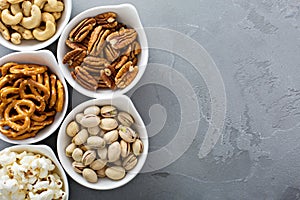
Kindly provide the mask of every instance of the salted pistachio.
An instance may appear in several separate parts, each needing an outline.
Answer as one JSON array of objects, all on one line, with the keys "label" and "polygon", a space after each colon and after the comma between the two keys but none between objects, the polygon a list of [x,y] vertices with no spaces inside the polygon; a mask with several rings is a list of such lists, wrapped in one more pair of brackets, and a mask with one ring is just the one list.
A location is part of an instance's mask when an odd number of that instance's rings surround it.
[{"label": "salted pistachio", "polygon": [[106,133],[105,132],[103,139],[107,142],[105,143],[110,144],[118,140],[119,134],[118,135],[118,130],[114,130],[110,131]]},{"label": "salted pistachio", "polygon": [[90,114],[99,115],[100,113],[100,108],[97,106],[91,106],[87,107],[84,111],[84,115]]},{"label": "salted pistachio", "polygon": [[66,132],[68,136],[73,137],[79,132],[80,128],[78,124],[74,121],[73,121],[69,123],[66,128]]},{"label": "salted pistachio", "polygon": [[84,114],[82,113],[78,113],[77,115],[76,113],[75,119],[77,123],[81,123],[80,122],[84,116]]},{"label": "salted pistachio", "polygon": [[134,154],[134,155],[139,156],[143,151],[143,143],[140,139],[136,139],[132,144],[132,150]]},{"label": "salted pistachio", "polygon": [[75,148],[72,154],[72,157],[75,161],[80,162],[82,160],[83,152],[80,148]]},{"label": "salted pistachio", "polygon": [[91,164],[96,158],[96,152],[92,150],[89,150],[85,152],[82,157],[82,163],[86,166]]},{"label": "salted pistachio", "polygon": [[98,125],[99,125],[100,122],[100,118],[97,116],[93,114],[85,114],[87,115],[83,115],[85,116],[81,119],[80,124],[85,127],[94,127]]},{"label": "salted pistachio", "polygon": [[133,118],[129,113],[125,112],[120,112],[117,117],[118,120],[122,125],[130,127],[134,122],[134,119]]},{"label": "salted pistachio", "polygon": [[121,156],[124,158],[128,156],[130,154],[131,150],[131,145],[123,140],[120,141],[121,151]]},{"label": "salted pistachio", "polygon": [[100,148],[100,149],[104,148],[106,144],[105,140],[98,136],[90,136],[87,140],[87,145],[90,147],[95,149]]},{"label": "salted pistachio", "polygon": [[129,127],[121,125],[119,127],[119,134],[122,139],[127,142],[130,143],[134,142],[136,140],[137,136],[136,132]]},{"label": "salted pistachio", "polygon": [[96,183],[98,181],[98,177],[95,171],[89,168],[85,168],[82,172],[83,177],[89,182],[94,183]]},{"label": "salted pistachio", "polygon": [[107,162],[106,160],[98,159],[96,160],[95,160],[90,164],[90,168],[96,171],[97,170],[99,170],[106,166]]},{"label": "salted pistachio", "polygon": [[82,129],[82,130],[78,132],[72,140],[72,142],[73,142],[77,145],[81,145],[85,143],[87,141],[88,135],[88,131],[86,129]]},{"label": "salted pistachio", "polygon": [[82,164],[84,163],[74,161],[72,164],[72,166],[75,172],[80,173],[82,173],[82,171],[86,166]]},{"label": "salted pistachio", "polygon": [[117,111],[116,107],[109,105],[105,106],[104,105],[101,109],[101,116],[104,117],[115,117],[117,115]]},{"label": "salted pistachio", "polygon": [[99,149],[98,148],[97,153],[100,159],[105,160],[107,160],[107,148],[101,148],[103,149]]},{"label": "salted pistachio", "polygon": [[119,166],[114,166],[107,168],[105,171],[105,175],[109,178],[113,180],[119,180],[123,178],[124,178],[125,174],[125,169],[123,167]]},{"label": "salted pistachio", "polygon": [[119,142],[117,141],[113,143],[108,146],[108,154],[107,152],[108,160],[109,162],[113,162],[117,161],[120,157],[121,152],[121,148]]},{"label": "salted pistachio", "polygon": [[88,130],[89,134],[95,136],[99,134],[101,130],[99,126],[94,126],[96,127],[89,127]]},{"label": "salted pistachio", "polygon": [[72,154],[74,150],[76,147],[77,146],[73,143],[72,143],[68,145],[65,150],[66,152],[66,156],[68,157],[72,157]]},{"label": "salted pistachio", "polygon": [[118,127],[118,123],[117,120],[116,120],[112,118],[103,118],[102,120],[101,118],[100,127],[101,128],[106,131],[108,131],[116,129]]},{"label": "salted pistachio", "polygon": [[103,178],[105,178],[106,177],[105,172],[105,171],[107,168],[107,166],[105,166],[101,169],[96,171],[96,172],[98,176],[98,177]]},{"label": "salted pistachio", "polygon": [[128,171],[132,169],[136,166],[138,160],[137,160],[136,156],[135,156],[132,154],[130,155],[126,158],[124,159],[122,165],[126,171]]}]

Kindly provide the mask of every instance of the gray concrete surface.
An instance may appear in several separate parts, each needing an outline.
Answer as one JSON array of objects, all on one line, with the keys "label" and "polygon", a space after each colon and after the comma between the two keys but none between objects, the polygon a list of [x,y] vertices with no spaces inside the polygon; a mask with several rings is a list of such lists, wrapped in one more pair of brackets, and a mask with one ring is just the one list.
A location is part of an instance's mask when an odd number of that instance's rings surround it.
[{"label": "gray concrete surface", "polygon": [[[300,82],[299,78],[300,68],[300,19],[300,0],[183,0],[148,1],[132,0],[128,1],[94,0],[75,0],[73,5],[72,17],[85,9],[97,6],[130,2],[136,6],[148,34],[150,50],[149,65],[139,85],[128,93],[146,123],[149,133],[150,144],[149,159],[146,164],[147,168],[128,184],[118,189],[107,191],[97,191],[85,188],[70,179],[70,199],[203,199],[207,200],[218,199],[259,199],[300,199],[300,129],[299,125],[300,113]],[[226,116],[223,127],[214,127],[216,131],[211,137],[218,140],[216,144],[210,143],[207,155],[200,153],[204,141],[210,126],[215,124],[211,106],[218,99],[212,98],[212,91],[206,79],[215,78],[215,82],[225,86],[226,100],[224,104],[226,108]],[[199,52],[195,51],[197,44],[201,44],[209,53],[219,69],[220,74],[199,74],[197,69],[208,67],[200,63],[193,63],[182,55],[197,57]],[[184,34],[181,39],[192,39],[196,45],[190,47],[186,45],[176,46],[181,42],[171,36],[166,38],[162,35],[155,34],[156,28],[170,34],[166,29]],[[70,109],[87,98],[70,89],[71,98]],[[172,143],[173,139],[182,136],[181,142],[174,144],[177,149],[154,156],[154,152],[163,151],[168,144]],[[41,142],[49,145],[56,151],[56,134]],[[184,84],[188,84],[194,95],[186,95],[183,89],[175,91]],[[10,51],[0,46],[0,56],[6,55]],[[1,149],[10,145],[0,141]],[[180,80],[169,75],[175,71]],[[56,54],[56,45],[48,47]],[[216,84],[211,87],[217,90],[221,89]],[[160,47],[164,46],[171,47],[167,50]],[[163,78],[165,83],[159,84]],[[220,106],[216,111],[222,111]],[[191,121],[182,123],[186,119]]]}]

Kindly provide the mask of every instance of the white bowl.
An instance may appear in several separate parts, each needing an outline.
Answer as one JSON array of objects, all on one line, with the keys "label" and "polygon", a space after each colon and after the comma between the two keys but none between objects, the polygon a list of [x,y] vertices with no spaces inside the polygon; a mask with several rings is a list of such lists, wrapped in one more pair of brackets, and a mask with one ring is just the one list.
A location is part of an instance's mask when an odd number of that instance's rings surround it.
[{"label": "white bowl", "polygon": [[66,194],[66,199],[68,199],[69,195],[69,186],[67,177],[63,169],[55,155],[53,151],[49,146],[45,145],[16,145],[14,146],[8,147],[2,150],[2,151],[7,150],[9,150],[13,152],[21,153],[24,151],[41,154],[52,160],[56,167],[57,173],[59,175],[63,182],[63,188]]},{"label": "white bowl", "polygon": [[[57,150],[59,159],[66,172],[77,182],[82,185],[89,188],[100,190],[107,190],[116,188],[121,186],[127,183],[135,177],[140,171],[145,163],[148,151],[148,138],[147,131],[144,124],[142,120],[130,99],[124,95],[119,95],[112,98],[107,98],[93,99],[85,102],[79,105],[72,110],[67,116],[61,126],[58,134],[57,141]],[[87,107],[92,105],[96,105],[100,106],[105,105],[112,105],[116,106],[120,110],[125,111],[131,114],[135,120],[135,123],[133,127],[138,133],[143,143],[144,147],[143,153],[139,156],[137,165],[133,169],[129,171],[123,179],[118,181],[113,181],[107,178],[100,178],[97,183],[90,183],[85,180],[82,175],[77,173],[73,170],[72,165],[73,160],[65,155],[65,149],[71,142],[72,138],[67,135],[65,131],[68,124],[74,119],[76,114],[82,112]]]},{"label": "white bowl", "polygon": [[[93,98],[97,98],[105,96],[110,96],[118,94],[123,94],[127,92],[134,87],[141,78],[146,68],[148,60],[148,45],[146,36],[137,11],[133,5],[129,4],[123,4],[119,5],[113,5],[97,7],[89,9],[79,14],[71,20],[64,30],[59,40],[57,48],[57,54],[58,62],[68,83],[76,90],[82,94]],[[70,71],[67,64],[63,64],[63,58],[66,53],[70,50],[65,44],[65,42],[68,38],[70,32],[79,22],[88,17],[93,17],[99,14],[104,13],[110,11],[117,13],[119,21],[133,28],[137,31],[138,35],[138,39],[140,43],[142,51],[138,58],[137,66],[139,66],[139,71],[137,75],[130,85],[129,85],[123,89],[112,90],[108,89],[99,89],[96,91],[87,90],[75,81],[72,77]]]},{"label": "white bowl", "polygon": [[13,140],[8,138],[4,135],[0,133],[0,139],[13,144],[26,144],[35,143],[40,141],[46,138],[52,134],[59,126],[63,120],[67,110],[68,104],[68,90],[67,85],[63,76],[59,68],[56,60],[54,56],[50,51],[46,50],[42,50],[40,51],[34,51],[18,52],[12,53],[0,58],[0,66],[8,62],[27,63],[31,63],[43,65],[47,66],[51,71],[51,72],[55,73],[64,86],[65,97],[64,102],[64,106],[62,112],[56,113],[54,120],[52,124],[39,131],[39,132],[35,137],[22,140]]},{"label": "white bowl", "polygon": [[0,44],[12,50],[19,51],[31,51],[41,49],[46,47],[50,45],[57,40],[60,35],[70,19],[72,10],[72,0],[63,0],[64,4],[64,10],[61,17],[57,22],[57,29],[55,34],[49,39],[45,41],[31,40],[22,40],[21,44],[17,45],[14,44],[9,41],[5,40],[0,34]]}]

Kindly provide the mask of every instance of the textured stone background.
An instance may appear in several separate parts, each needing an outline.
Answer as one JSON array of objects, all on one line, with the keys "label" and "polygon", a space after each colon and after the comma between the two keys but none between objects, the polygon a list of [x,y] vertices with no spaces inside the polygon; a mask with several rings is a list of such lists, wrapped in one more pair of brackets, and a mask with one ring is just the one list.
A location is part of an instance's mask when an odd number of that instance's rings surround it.
[{"label": "textured stone background", "polygon": [[[166,167],[152,172],[139,174],[133,181],[121,188],[110,191],[96,191],[84,188],[70,179],[71,193],[71,199],[115,199],[119,198],[128,199],[288,199],[300,199],[300,153],[300,138],[298,122],[300,118],[300,82],[298,77],[300,72],[299,64],[300,58],[299,18],[300,0],[183,0],[145,1],[135,0],[129,1],[93,0],[87,1],[75,0],[72,17],[86,9],[100,5],[117,4],[125,2],[130,2],[136,6],[145,27],[162,27],[178,31],[190,37],[202,45],[209,53],[218,67],[223,79],[227,97],[227,111],[224,130],[220,139],[208,156],[200,159],[198,155],[201,144],[210,122],[210,102],[209,93],[202,77],[195,73],[187,61],[169,52],[161,51],[157,49],[150,49],[149,63],[158,63],[166,65],[179,71],[191,84],[197,97],[201,112],[196,114],[195,120],[199,122],[197,135],[188,149],[180,158]],[[149,129],[153,126],[151,115],[156,110],[166,114],[165,122],[155,135],[150,138],[150,152],[159,149],[168,143],[177,131],[180,118],[180,103],[176,99],[176,95],[163,86],[150,84],[135,89],[130,95],[132,99]],[[70,108],[87,98],[70,90],[71,95],[78,97],[70,103]],[[42,142],[50,145],[56,150],[56,136],[54,135]],[[0,46],[0,56],[11,52]],[[155,106],[150,113],[149,109],[153,104],[162,106]],[[1,149],[9,145],[1,142]],[[55,52],[56,47],[54,43],[50,48]],[[148,68],[141,82],[147,77]],[[186,132],[190,130],[187,125]]]}]

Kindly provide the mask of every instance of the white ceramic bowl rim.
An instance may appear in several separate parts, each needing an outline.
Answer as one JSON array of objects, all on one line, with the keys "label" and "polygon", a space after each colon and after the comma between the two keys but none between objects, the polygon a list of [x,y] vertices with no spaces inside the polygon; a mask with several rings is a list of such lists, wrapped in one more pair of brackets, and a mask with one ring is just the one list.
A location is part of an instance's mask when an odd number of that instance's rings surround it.
[{"label": "white ceramic bowl rim", "polygon": [[[108,190],[123,186],[129,182],[139,173],[143,166],[146,160],[148,152],[148,147],[149,145],[148,140],[147,131],[143,122],[139,114],[136,110],[131,100],[127,96],[123,95],[118,95],[111,98],[105,97],[97,99],[92,99],[82,103],[75,107],[66,117],[60,128],[57,139],[57,150],[59,159],[62,165],[71,178],[80,184],[86,187],[98,190]],[[65,147],[71,142],[71,138],[65,134],[65,130],[68,123],[73,120],[76,114],[83,111],[87,107],[93,105],[105,105],[109,104],[113,105],[118,104],[118,101],[127,102],[123,104],[129,110],[131,110],[130,114],[134,117],[139,130],[144,130],[139,132],[144,145],[144,149],[143,153],[139,157],[138,163],[134,169],[128,172],[124,179],[117,181],[113,181],[106,178],[101,180],[97,183],[90,183],[85,180],[81,175],[75,172],[72,168],[71,162],[70,158],[66,157],[65,152]],[[126,110],[121,108],[117,106],[119,110]]]},{"label": "white ceramic bowl rim", "polygon": [[61,17],[57,22],[58,26],[57,27],[56,33],[49,39],[45,41],[29,40],[22,40],[22,44],[16,45],[6,40],[0,34],[0,44],[9,49],[17,51],[29,51],[42,49],[48,46],[57,40],[61,34],[63,30],[67,24],[71,16],[72,8],[72,0],[64,0],[65,7]]},{"label": "white ceramic bowl rim", "polygon": [[[111,96],[119,94],[124,94],[134,87],[138,82],[141,78],[145,71],[148,61],[148,44],[145,32],[140,20],[138,13],[135,7],[131,4],[122,4],[118,5],[111,5],[96,7],[86,10],[74,17],[70,22],[65,28],[58,42],[57,50],[57,54],[58,62],[68,83],[76,90],[82,94],[89,97],[94,98],[98,98],[104,96]],[[68,49],[65,44],[65,42],[68,36],[70,31],[82,20],[87,17],[92,17],[98,14],[103,13],[109,11],[115,12],[120,15],[121,20],[119,21],[129,20],[130,17],[131,23],[125,23],[135,29],[138,33],[138,38],[141,45],[142,51],[139,56],[139,60],[137,65],[139,66],[139,71],[137,75],[133,81],[129,85],[123,89],[118,89],[113,91],[108,89],[93,91],[88,90],[83,87],[74,80],[70,73],[68,66],[62,63],[63,58]],[[132,16],[126,18],[125,16]]]},{"label": "white ceramic bowl rim", "polygon": [[0,58],[0,65],[5,63],[14,61],[20,63],[31,63],[45,65],[48,67],[51,72],[55,73],[64,86],[65,97],[64,102],[64,106],[62,112],[56,114],[54,121],[51,125],[47,126],[38,133],[35,137],[22,140],[13,140],[8,138],[0,133],[0,139],[9,143],[16,144],[29,144],[38,142],[50,136],[59,126],[63,120],[67,110],[69,98],[68,93],[68,87],[62,73],[59,68],[56,60],[52,52],[48,50],[40,50],[38,51],[15,52],[14,52]]},{"label": "white ceramic bowl rim", "polygon": [[62,179],[65,193],[66,193],[67,197],[66,199],[68,199],[69,195],[69,186],[67,177],[63,168],[58,160],[55,155],[53,151],[49,146],[45,145],[13,145],[15,146],[8,147],[0,151],[1,152],[5,150],[9,150],[14,152],[18,152],[20,153],[24,151],[36,153],[43,155],[52,160],[56,167],[60,177]]}]

